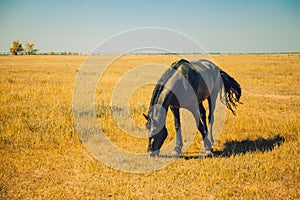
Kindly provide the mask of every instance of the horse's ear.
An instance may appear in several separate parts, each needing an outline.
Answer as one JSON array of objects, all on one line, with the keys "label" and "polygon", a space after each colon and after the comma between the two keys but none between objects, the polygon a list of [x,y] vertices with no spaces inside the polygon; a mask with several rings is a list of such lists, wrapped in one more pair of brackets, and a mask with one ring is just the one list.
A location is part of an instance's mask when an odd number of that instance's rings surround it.
[{"label": "horse's ear", "polygon": [[148,122],[150,118],[149,117],[149,116],[143,113],[143,115]]}]

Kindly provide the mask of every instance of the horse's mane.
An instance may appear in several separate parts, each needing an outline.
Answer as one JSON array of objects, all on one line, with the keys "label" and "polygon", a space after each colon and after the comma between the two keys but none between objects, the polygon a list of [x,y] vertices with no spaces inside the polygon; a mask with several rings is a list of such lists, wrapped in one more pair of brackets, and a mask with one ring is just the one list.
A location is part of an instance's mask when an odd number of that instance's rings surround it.
[{"label": "horse's mane", "polygon": [[169,79],[174,73],[178,68],[178,67],[184,63],[188,63],[190,62],[184,59],[182,59],[176,62],[172,63],[171,67],[170,67],[163,73],[161,77],[158,81],[153,91],[151,100],[150,105],[151,106],[157,103],[158,99],[158,98],[160,94],[164,88],[164,86],[167,82]]}]

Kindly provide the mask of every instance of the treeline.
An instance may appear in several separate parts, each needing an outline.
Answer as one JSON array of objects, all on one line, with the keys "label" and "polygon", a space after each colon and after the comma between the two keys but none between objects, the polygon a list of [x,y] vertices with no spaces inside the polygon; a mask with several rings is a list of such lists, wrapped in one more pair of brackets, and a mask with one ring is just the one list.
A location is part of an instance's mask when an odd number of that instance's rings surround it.
[{"label": "treeline", "polygon": [[75,52],[69,52],[65,51],[61,52],[38,52],[39,50],[35,47],[35,43],[33,42],[25,41],[24,45],[18,40],[14,40],[9,48],[9,53],[3,52],[4,53],[0,53],[0,55],[11,55],[9,54],[16,55],[86,55],[84,54],[83,54]]},{"label": "treeline", "polygon": [[87,54],[75,52],[68,52],[64,51],[62,52],[43,52],[35,54],[37,55],[85,55]]},{"label": "treeline", "polygon": [[25,41],[24,46],[26,47],[24,48],[23,49],[22,43],[19,42],[19,40],[15,40],[12,42],[12,46],[9,49],[10,53],[13,55],[18,55],[22,54],[29,55],[33,55],[37,54],[38,50],[38,49],[35,48],[35,46],[34,42]]},{"label": "treeline", "polygon": [[[69,52],[38,52],[34,54],[31,55],[87,55],[87,53],[70,52]],[[0,52],[0,56],[5,56],[12,55],[11,53],[7,52]],[[17,54],[20,55],[28,55],[24,53],[19,53],[21,54]]]}]

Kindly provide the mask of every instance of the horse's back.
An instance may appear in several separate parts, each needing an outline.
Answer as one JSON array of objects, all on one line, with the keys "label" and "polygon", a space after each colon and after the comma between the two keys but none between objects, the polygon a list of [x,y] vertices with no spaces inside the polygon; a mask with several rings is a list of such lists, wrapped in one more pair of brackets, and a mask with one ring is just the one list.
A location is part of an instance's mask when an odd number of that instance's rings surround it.
[{"label": "horse's back", "polygon": [[200,73],[212,73],[216,71],[217,73],[219,69],[213,62],[206,60],[195,60],[190,62],[194,67],[194,69],[198,71]]},{"label": "horse's back", "polygon": [[220,74],[219,69],[213,62],[206,60],[196,60],[190,62],[193,67],[193,70],[197,71],[199,77],[200,75],[201,79],[203,79],[208,89],[209,93],[211,93],[215,88],[219,88]]},{"label": "horse's back", "polygon": [[219,68],[213,63],[207,60],[197,60],[189,62],[189,61],[183,59],[173,63],[172,67],[182,74],[192,87],[198,99],[198,101],[202,101],[208,98],[210,95],[214,90],[216,86],[216,84],[220,78]]}]

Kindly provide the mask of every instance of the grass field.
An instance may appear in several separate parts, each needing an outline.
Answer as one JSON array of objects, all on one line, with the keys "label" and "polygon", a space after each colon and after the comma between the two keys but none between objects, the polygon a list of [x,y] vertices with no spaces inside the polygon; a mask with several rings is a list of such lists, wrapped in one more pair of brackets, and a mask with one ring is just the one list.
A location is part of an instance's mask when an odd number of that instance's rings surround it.
[{"label": "grass field", "polygon": [[[238,107],[236,117],[228,112],[222,132],[215,147],[216,153],[213,158],[199,159],[197,155],[201,147],[201,136],[197,134],[193,143],[183,157],[163,169],[153,172],[136,174],[114,170],[104,165],[93,157],[80,142],[72,113],[72,98],[75,79],[85,58],[84,56],[0,56],[0,65],[0,199],[7,199],[300,199],[300,152],[299,148],[300,118],[300,54],[274,54],[244,55],[230,54],[228,55],[212,55],[214,62],[237,80],[242,86],[242,104]],[[179,57],[174,55],[126,55],[111,64],[119,67],[109,67],[99,82],[95,99],[98,120],[106,134],[113,142],[127,151],[146,152],[147,140],[132,137],[125,134],[117,126],[111,117],[109,103],[113,88],[122,74],[144,63],[158,62],[168,66]],[[154,84],[147,84],[135,91],[129,101],[131,115],[138,126],[144,127],[145,121],[142,114],[147,112]],[[172,119],[170,116],[167,122],[170,132],[168,140],[174,136]],[[191,59],[196,59],[198,55],[191,55]]]}]

